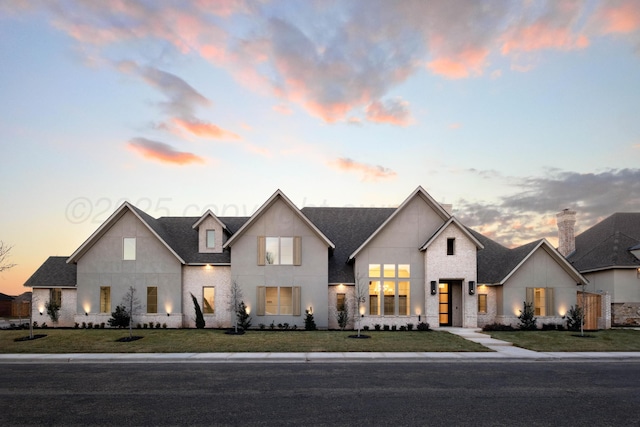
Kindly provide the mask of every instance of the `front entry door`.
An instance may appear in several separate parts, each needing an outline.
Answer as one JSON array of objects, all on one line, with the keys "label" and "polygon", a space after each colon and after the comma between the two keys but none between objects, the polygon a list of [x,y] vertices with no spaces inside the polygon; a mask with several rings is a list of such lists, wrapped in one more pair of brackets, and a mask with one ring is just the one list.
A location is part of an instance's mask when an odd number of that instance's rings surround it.
[{"label": "front entry door", "polygon": [[449,283],[444,283],[440,282],[439,285],[439,322],[440,326],[452,326],[452,315],[451,311],[452,303],[452,298],[451,287]]}]

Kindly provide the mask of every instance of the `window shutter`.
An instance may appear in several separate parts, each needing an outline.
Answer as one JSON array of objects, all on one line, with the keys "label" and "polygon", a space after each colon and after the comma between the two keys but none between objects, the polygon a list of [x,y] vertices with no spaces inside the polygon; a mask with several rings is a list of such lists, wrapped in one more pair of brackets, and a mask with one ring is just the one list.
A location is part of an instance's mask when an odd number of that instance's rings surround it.
[{"label": "window shutter", "polygon": [[533,304],[534,300],[534,288],[527,287],[526,290],[526,303],[531,304]]},{"label": "window shutter", "polygon": [[293,315],[296,316],[300,316],[301,314],[301,287],[299,286],[294,286],[292,291]]},{"label": "window shutter", "polygon": [[256,315],[259,316],[264,316],[265,314],[266,287],[262,286],[258,286],[260,287],[257,287],[257,311]]},{"label": "window shutter", "polygon": [[555,307],[554,300],[554,288],[547,288],[545,289],[546,295],[546,306],[545,308],[546,316],[555,316],[555,312],[554,307]]},{"label": "window shutter", "polygon": [[265,237],[263,236],[258,236],[257,241],[258,248],[257,253],[257,265],[261,266],[265,265],[265,252],[266,248]]},{"label": "window shutter", "polygon": [[295,236],[294,239],[293,244],[294,258],[293,263],[296,267],[301,265],[301,236]]}]

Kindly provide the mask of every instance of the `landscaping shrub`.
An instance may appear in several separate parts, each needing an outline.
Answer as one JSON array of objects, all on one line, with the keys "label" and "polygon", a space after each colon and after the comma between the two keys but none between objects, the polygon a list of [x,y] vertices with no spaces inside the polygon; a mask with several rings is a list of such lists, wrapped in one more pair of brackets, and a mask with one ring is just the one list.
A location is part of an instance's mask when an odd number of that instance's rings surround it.
[{"label": "landscaping shrub", "polygon": [[243,301],[241,301],[238,306],[238,310],[236,314],[237,315],[238,325],[244,330],[248,330],[251,326],[251,317],[247,311],[247,307]]},{"label": "landscaping shrub", "polygon": [[537,328],[535,315],[533,305],[533,303],[527,303],[526,300],[523,304],[523,310],[520,310],[520,315],[518,316],[519,324],[519,330],[536,330]]},{"label": "landscaping shrub", "polygon": [[366,325],[362,328],[366,331],[369,331],[370,327],[367,325]]},{"label": "landscaping shrub", "polygon": [[392,331],[396,331],[397,330],[397,326],[396,325],[392,325],[391,328]]},{"label": "landscaping shrub", "polygon": [[305,326],[305,330],[316,330],[317,328],[313,315],[309,310],[305,310],[305,320],[304,318]]},{"label": "landscaping shrub", "polygon": [[507,325],[499,323],[491,323],[493,324],[488,324],[484,326],[483,326],[482,330],[485,331],[512,331],[516,330],[511,325]]},{"label": "landscaping shrub", "polygon": [[580,331],[583,319],[583,315],[582,308],[578,306],[571,306],[567,312],[565,316],[567,320],[567,329],[571,331]]},{"label": "landscaping shrub", "polygon": [[167,329],[167,327],[168,327],[166,323],[163,323],[162,326],[163,329]]},{"label": "landscaping shrub", "polygon": [[[131,319],[130,315],[126,309],[124,305],[119,305],[115,307],[115,311],[111,313],[111,318],[107,320],[110,327],[125,328],[129,326],[130,319]],[[89,326],[90,329],[93,326]],[[88,324],[91,325],[91,323]]]},{"label": "landscaping shrub", "polygon": [[389,325],[385,325],[387,324],[383,325],[383,330],[385,331],[389,331],[390,329]]},{"label": "landscaping shrub", "polygon": [[205,328],[205,320],[202,311],[198,302],[197,298],[191,293],[192,300],[194,305],[195,313],[195,318],[196,328],[201,329]]},{"label": "landscaping shrub", "polygon": [[563,324],[561,323],[543,323],[542,327],[540,328],[543,330],[556,330],[561,331],[565,329]]},{"label": "landscaping shrub", "polygon": [[407,327],[405,325],[401,325],[399,329],[401,331],[407,331]]},{"label": "landscaping shrub", "polygon": [[51,319],[53,323],[57,323],[59,318],[60,304],[59,304],[55,301],[49,301],[45,303],[45,308],[47,313]]},{"label": "landscaping shrub", "polygon": [[407,325],[407,329],[408,331],[412,331],[414,327],[414,324],[412,323],[408,323]]},{"label": "landscaping shrub", "polygon": [[374,328],[376,331],[380,331],[381,330],[381,326],[380,324],[376,324],[375,323]]},{"label": "landscaping shrub", "polygon": [[419,331],[428,331],[430,330],[430,326],[429,324],[424,322],[420,322],[419,324],[418,322],[417,329]]},{"label": "landscaping shrub", "polygon": [[259,329],[262,330],[266,329],[265,328],[265,324],[261,323],[259,325]]}]

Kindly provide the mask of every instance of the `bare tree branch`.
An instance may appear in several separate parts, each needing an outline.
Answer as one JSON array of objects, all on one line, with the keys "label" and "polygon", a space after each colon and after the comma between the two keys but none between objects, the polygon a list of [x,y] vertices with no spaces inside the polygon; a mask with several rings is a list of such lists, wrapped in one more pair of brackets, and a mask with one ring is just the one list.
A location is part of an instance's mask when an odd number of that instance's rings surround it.
[{"label": "bare tree branch", "polygon": [[13,246],[5,245],[4,241],[0,241],[0,273],[17,265],[13,263],[9,263],[8,259],[10,256],[10,252]]}]

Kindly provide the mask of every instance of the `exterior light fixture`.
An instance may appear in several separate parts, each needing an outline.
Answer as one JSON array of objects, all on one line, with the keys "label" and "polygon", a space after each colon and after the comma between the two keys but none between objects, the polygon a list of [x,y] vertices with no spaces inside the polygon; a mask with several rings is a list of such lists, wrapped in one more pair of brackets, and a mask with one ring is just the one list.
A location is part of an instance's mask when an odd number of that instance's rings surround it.
[{"label": "exterior light fixture", "polygon": [[430,288],[431,295],[436,295],[436,281],[432,281],[431,280],[430,285],[431,290]]},{"label": "exterior light fixture", "polygon": [[169,311],[168,313],[167,311],[167,317],[171,316],[170,315]]},{"label": "exterior light fixture", "polygon": [[468,282],[469,290],[468,288],[469,294],[470,295],[474,295],[475,293],[475,281],[470,281]]},{"label": "exterior light fixture", "polygon": [[309,314],[313,314],[313,308],[314,307],[310,306],[308,312],[309,310]]},{"label": "exterior light fixture", "polygon": [[88,312],[85,312],[85,316],[88,316]]}]

